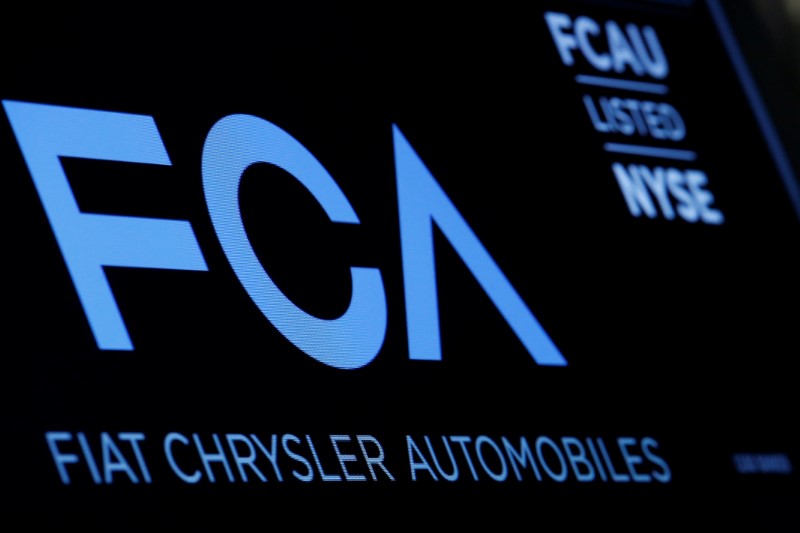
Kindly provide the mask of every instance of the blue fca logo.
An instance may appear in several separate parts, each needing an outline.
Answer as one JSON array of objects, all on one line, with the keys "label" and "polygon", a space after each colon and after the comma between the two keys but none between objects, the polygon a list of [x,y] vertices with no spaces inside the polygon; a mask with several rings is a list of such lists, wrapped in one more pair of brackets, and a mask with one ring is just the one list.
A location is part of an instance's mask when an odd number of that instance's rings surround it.
[{"label": "blue fca logo", "polygon": [[[11,101],[2,102],[75,286],[98,347],[104,350],[133,350],[133,345],[103,269],[107,266],[202,271],[209,270],[189,221],[81,213],[60,161],[60,157],[165,165],[172,165],[153,118],[148,116]],[[210,217],[223,249],[242,286],[267,319],[298,348],[320,362],[341,369],[359,368],[374,360],[383,345],[387,320],[387,307],[381,272],[376,268],[351,267],[352,293],[348,309],[337,319],[321,319],[309,314],[289,300],[261,265],[247,237],[239,209],[238,192],[242,172],[252,164],[262,162],[278,166],[300,181],[334,223],[359,224],[359,219],[348,200],[326,169],[297,139],[270,122],[251,115],[229,115],[216,122],[208,134],[203,148],[202,169],[203,185]],[[565,359],[396,125],[393,130],[410,360],[442,360],[433,239],[434,223],[441,231],[537,364],[565,366]]]}]

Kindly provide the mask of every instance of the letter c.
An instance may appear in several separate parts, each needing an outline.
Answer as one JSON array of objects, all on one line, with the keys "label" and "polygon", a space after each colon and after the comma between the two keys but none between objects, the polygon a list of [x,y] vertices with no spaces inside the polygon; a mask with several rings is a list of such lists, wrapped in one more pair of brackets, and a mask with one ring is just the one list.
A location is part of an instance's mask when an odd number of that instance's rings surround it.
[{"label": "letter c", "polygon": [[212,222],[225,254],[245,290],[267,319],[290,341],[308,355],[325,364],[342,369],[353,369],[366,365],[374,359],[383,344],[386,329],[387,313],[384,288],[380,272],[374,268],[351,267],[352,295],[348,309],[337,319],[323,319],[310,315],[291,302],[272,280],[259,261],[246,235],[239,207],[238,194],[242,174],[250,165],[261,162],[275,165],[298,179],[320,204],[332,222],[358,224],[359,220],[343,192],[320,162],[295,138],[272,123],[254,116],[238,114],[223,117],[211,129],[203,146],[202,171],[204,191]]}]

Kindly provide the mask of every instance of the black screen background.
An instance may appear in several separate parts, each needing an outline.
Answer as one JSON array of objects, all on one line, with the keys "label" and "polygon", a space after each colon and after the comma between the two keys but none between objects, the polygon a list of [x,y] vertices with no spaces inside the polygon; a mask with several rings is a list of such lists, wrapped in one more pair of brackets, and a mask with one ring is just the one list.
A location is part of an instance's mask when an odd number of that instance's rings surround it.
[{"label": "black screen background", "polygon": [[[0,124],[0,162],[4,183],[5,354],[1,372],[5,506],[34,523],[69,524],[112,530],[162,524],[192,531],[215,523],[268,525],[293,520],[300,529],[339,525],[361,530],[396,524],[425,528],[485,523],[501,530],[543,524],[613,525],[638,530],[669,524],[741,525],[774,531],[797,526],[796,476],[736,475],[730,455],[739,452],[785,453],[797,463],[795,357],[798,294],[795,214],[704,4],[678,8],[618,2],[564,2],[448,8],[409,2],[378,7],[319,3],[248,8],[234,4],[179,13],[135,4],[98,11],[65,8],[46,14],[23,9],[20,37],[5,36],[1,98],[153,115],[173,164],[165,167],[66,159],[62,162],[82,211],[190,220],[210,271],[105,269],[136,350],[128,353],[98,350],[10,126]],[[601,151],[606,138],[592,129],[573,78],[583,68],[562,65],[541,14],[548,9],[655,26],[670,62],[669,100],[687,120],[686,147],[696,150],[726,224],[715,226],[631,217],[610,169],[615,158]],[[200,159],[205,136],[217,120],[237,112],[268,119],[293,135],[321,161],[347,196],[362,224],[348,227],[328,223],[318,204],[291,176],[265,164],[253,166],[242,179],[240,204],[249,238],[266,270],[294,302],[316,316],[337,317],[350,301],[349,265],[380,267],[386,292],[389,320],[383,349],[371,364],[351,372],[328,367],[303,354],[270,325],[238,282],[216,238],[203,197]],[[408,360],[391,124],[399,127],[566,358],[568,367],[541,367],[532,360],[442,235],[435,233],[443,361]],[[485,435],[496,438],[652,436],[672,471],[671,483],[628,484],[470,479],[463,470],[459,482],[410,481],[404,436]],[[285,483],[228,483],[220,469],[217,483],[184,484],[173,476],[160,451],[160,439],[168,432],[310,435],[321,443],[331,434],[371,434],[382,443],[395,482],[298,483],[284,470]],[[62,486],[43,437],[46,431],[144,432],[153,484],[96,485],[76,466],[72,485]]]}]

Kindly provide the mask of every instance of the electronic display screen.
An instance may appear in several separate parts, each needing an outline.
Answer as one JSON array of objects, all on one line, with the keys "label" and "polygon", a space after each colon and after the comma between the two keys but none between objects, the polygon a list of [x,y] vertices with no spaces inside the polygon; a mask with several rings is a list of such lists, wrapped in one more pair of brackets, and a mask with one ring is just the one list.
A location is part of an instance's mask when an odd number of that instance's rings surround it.
[{"label": "electronic display screen", "polygon": [[780,531],[797,529],[797,386],[800,192],[789,147],[780,135],[721,1],[555,1],[441,6],[415,1],[376,6],[318,2],[196,6],[184,13],[132,4],[95,12],[74,7],[26,7],[4,37],[0,164],[3,180],[5,351],[1,373],[4,507],[35,525],[123,531],[164,524],[180,531],[287,524],[300,529],[410,527],[611,527],[635,531],[689,525]]}]

